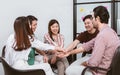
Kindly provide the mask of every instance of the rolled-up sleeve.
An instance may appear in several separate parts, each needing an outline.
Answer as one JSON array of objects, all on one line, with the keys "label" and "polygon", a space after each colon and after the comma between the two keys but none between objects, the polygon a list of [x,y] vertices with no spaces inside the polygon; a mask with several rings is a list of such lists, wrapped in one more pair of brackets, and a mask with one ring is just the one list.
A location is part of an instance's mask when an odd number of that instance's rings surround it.
[{"label": "rolled-up sleeve", "polygon": [[92,55],[88,61],[87,62],[89,66],[99,66],[100,62],[101,63],[103,55],[104,55],[105,47],[106,46],[105,43],[106,45],[104,38],[102,37],[101,37],[97,38],[97,40],[95,42]]},{"label": "rolled-up sleeve", "polygon": [[94,46],[95,38],[86,43],[84,43],[81,45],[84,50],[87,51],[91,50]]}]

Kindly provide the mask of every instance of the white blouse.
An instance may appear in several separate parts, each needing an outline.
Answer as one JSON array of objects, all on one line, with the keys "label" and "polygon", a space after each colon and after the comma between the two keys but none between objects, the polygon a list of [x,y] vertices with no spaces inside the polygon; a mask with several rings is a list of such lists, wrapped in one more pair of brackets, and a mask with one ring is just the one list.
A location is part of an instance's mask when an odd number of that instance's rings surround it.
[{"label": "white blouse", "polygon": [[[15,61],[22,60],[27,61],[28,60],[28,56],[31,50],[31,48],[29,48],[26,50],[20,51],[16,51],[12,48],[13,44],[15,41],[14,34],[10,35],[8,39],[6,44],[5,55],[5,59],[9,65],[10,63],[11,67],[13,65],[17,62]],[[45,44],[42,42],[36,39],[35,38],[33,42],[31,42],[31,45],[33,46],[30,46],[41,50],[54,50],[55,48],[56,47],[48,44]]]}]

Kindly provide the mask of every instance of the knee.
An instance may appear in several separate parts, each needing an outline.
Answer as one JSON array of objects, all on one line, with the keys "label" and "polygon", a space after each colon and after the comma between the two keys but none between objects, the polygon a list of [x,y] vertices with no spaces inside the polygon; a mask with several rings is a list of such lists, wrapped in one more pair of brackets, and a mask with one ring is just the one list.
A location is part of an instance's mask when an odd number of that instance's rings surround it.
[{"label": "knee", "polygon": [[66,70],[66,72],[65,70],[66,75],[80,75],[82,71],[84,68],[80,66],[77,66],[73,65],[75,66],[70,65]]},{"label": "knee", "polygon": [[64,64],[61,62],[57,62],[58,69],[59,68],[65,69],[64,68]]},{"label": "knee", "polygon": [[67,75],[71,75],[73,73],[71,73],[73,69],[69,66],[69,67],[66,68],[65,73]]}]

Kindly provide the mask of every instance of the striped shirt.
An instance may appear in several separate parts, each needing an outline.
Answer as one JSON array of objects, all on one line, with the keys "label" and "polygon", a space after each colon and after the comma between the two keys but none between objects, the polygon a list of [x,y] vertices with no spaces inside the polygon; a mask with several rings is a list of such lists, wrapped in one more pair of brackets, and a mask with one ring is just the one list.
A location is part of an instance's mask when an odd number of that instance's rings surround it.
[{"label": "striped shirt", "polygon": [[57,37],[57,42],[53,41],[50,36],[49,33],[46,33],[44,36],[44,43],[46,43],[50,44],[54,46],[57,46],[63,48],[64,46],[64,36],[62,34],[58,34]]}]

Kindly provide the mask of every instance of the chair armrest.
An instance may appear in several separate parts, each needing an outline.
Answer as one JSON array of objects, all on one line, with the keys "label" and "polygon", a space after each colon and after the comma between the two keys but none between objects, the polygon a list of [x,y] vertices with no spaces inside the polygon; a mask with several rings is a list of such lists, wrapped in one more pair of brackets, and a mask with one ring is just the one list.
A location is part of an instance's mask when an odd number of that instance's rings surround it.
[{"label": "chair armrest", "polygon": [[88,66],[84,68],[81,75],[85,75],[86,70],[89,69],[96,71],[96,70],[109,71],[111,69],[106,69],[98,67],[96,67]]},{"label": "chair armrest", "polygon": [[90,68],[89,67],[85,67],[82,72],[81,75],[85,75],[86,70]]}]

